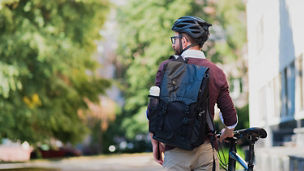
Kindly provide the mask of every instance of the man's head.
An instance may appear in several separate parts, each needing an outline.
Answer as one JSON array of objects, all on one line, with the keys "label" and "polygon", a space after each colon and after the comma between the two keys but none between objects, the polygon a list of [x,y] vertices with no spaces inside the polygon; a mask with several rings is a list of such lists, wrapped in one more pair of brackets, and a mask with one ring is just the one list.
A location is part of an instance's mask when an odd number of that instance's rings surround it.
[{"label": "man's head", "polygon": [[198,17],[189,16],[185,16],[176,20],[172,28],[173,31],[175,31],[175,36],[171,37],[172,42],[172,46],[176,53],[180,55],[182,52],[192,47],[196,47],[196,45],[198,49],[201,49],[204,43],[205,43],[209,36],[209,28],[211,25],[202,19]]}]

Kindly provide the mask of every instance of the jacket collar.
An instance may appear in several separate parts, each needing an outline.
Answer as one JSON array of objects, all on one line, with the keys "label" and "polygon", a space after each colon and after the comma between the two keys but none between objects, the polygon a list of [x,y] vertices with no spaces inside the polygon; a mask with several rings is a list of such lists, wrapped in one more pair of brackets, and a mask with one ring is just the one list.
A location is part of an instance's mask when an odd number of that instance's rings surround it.
[{"label": "jacket collar", "polygon": [[193,58],[206,59],[206,58],[204,54],[205,53],[199,50],[193,50],[189,49],[185,51],[180,55],[185,59],[186,58]]}]

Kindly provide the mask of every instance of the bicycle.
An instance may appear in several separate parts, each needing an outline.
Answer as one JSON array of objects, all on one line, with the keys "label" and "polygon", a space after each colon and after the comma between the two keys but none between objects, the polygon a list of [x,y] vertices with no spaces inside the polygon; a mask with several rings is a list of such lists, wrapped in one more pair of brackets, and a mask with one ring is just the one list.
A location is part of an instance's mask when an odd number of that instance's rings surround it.
[{"label": "bicycle", "polygon": [[[262,128],[253,127],[251,128],[239,130],[234,131],[234,137],[230,138],[226,138],[225,140],[228,141],[229,147],[229,149],[228,170],[226,166],[224,166],[220,158],[220,160],[222,167],[227,171],[231,171],[235,171],[236,167],[236,162],[237,162],[247,171],[253,171],[254,163],[253,165],[254,157],[254,145],[256,141],[260,138],[266,138],[267,136],[267,132]],[[248,164],[237,152],[236,146],[239,140],[241,140],[242,139],[246,139],[249,143],[249,153]],[[220,133],[215,135],[219,138],[220,137]]]}]

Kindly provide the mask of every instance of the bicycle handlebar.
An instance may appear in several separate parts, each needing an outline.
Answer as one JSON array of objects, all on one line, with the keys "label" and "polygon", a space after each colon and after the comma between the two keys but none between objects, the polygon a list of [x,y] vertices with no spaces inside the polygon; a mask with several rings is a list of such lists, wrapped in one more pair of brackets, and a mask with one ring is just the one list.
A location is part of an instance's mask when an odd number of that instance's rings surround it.
[{"label": "bicycle handlebar", "polygon": [[[260,138],[265,138],[267,137],[267,133],[263,128],[253,127],[251,128],[243,129],[234,131],[234,136],[225,139],[225,142],[229,143],[229,158],[228,165],[226,166],[228,170],[232,170],[234,171],[236,167],[236,161],[240,163],[246,170],[248,170],[252,171],[253,169],[254,149],[254,145],[256,141]],[[240,139],[245,139],[247,140],[249,144],[248,163],[242,160],[242,159],[237,153],[236,146]],[[223,164],[222,160],[220,159],[220,161],[224,168],[226,164]],[[217,137],[220,137],[221,134],[216,134]],[[221,144],[219,144],[221,148]]]},{"label": "bicycle handlebar", "polygon": [[[251,128],[243,129],[234,131],[234,137],[237,139],[244,137],[249,137],[249,136],[261,138],[265,138],[267,137],[267,133],[263,128],[253,127]],[[216,137],[220,137],[220,134],[217,134]]]}]

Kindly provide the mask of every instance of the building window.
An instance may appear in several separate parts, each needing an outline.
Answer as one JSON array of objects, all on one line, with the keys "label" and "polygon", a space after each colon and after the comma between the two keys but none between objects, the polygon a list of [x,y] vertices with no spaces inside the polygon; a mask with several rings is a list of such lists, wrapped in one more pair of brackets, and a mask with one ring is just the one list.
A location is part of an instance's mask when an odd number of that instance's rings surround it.
[{"label": "building window", "polygon": [[304,89],[303,71],[303,54],[296,59],[296,108],[297,110],[295,111],[299,112],[304,110]]},{"label": "building window", "polygon": [[294,61],[288,66],[287,75],[287,81],[288,87],[287,85],[288,97],[288,105],[287,103],[288,111],[288,115],[291,116],[295,114],[295,98],[296,90],[295,92],[296,84],[296,74],[295,65],[295,61]]},{"label": "building window", "polygon": [[292,63],[285,68],[284,69],[281,74],[281,84],[282,82],[281,97],[282,102],[281,111],[281,117],[286,117],[294,115],[295,111],[295,80],[295,61],[292,62]]},{"label": "building window", "polygon": [[280,116],[282,117],[286,117],[287,115],[287,100],[288,102],[287,98],[288,96],[287,92],[288,94],[287,87],[287,68],[284,68],[284,69],[280,75],[281,79],[280,78],[281,82],[281,109]]}]

